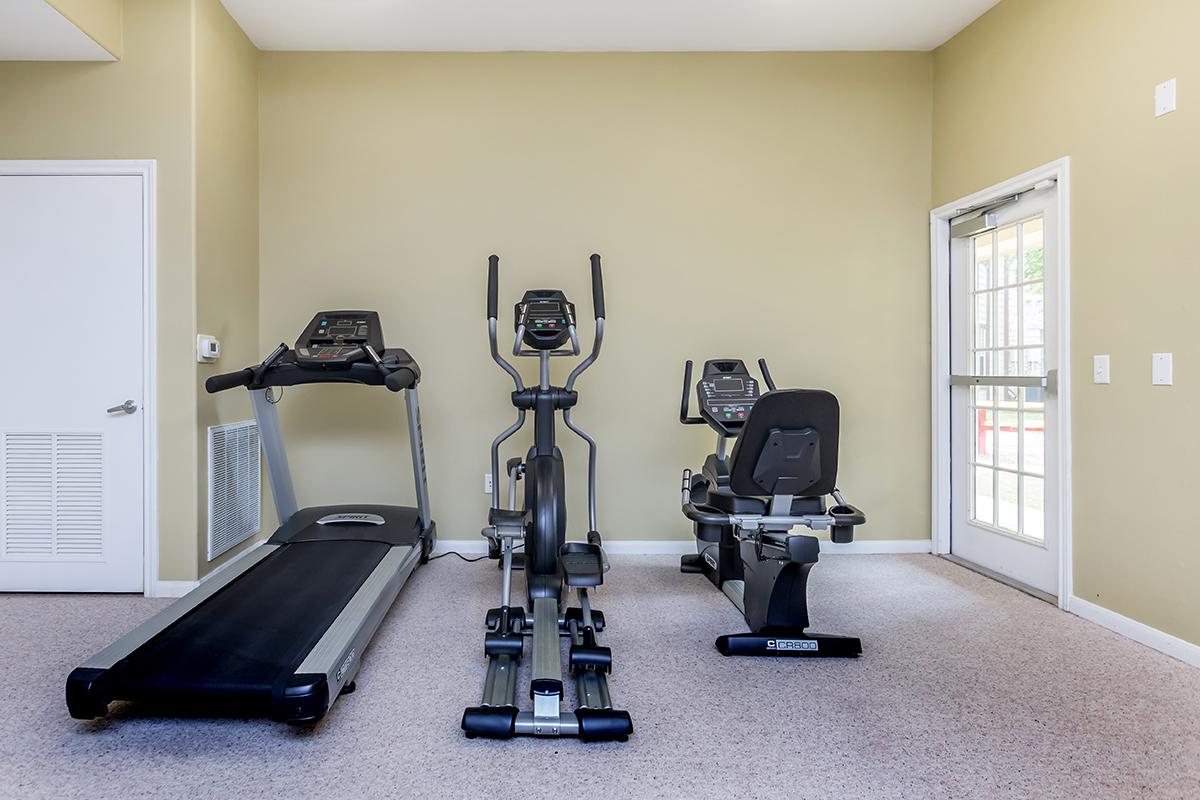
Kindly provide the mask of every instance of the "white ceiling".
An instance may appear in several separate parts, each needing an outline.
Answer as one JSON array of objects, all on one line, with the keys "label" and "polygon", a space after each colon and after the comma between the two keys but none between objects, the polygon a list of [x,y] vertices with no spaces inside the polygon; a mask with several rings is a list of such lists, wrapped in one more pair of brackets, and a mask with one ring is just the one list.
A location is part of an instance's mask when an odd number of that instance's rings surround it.
[{"label": "white ceiling", "polygon": [[0,0],[0,60],[11,61],[33,60],[96,61],[113,61],[113,56],[43,0]]},{"label": "white ceiling", "polygon": [[260,50],[456,51],[627,51],[930,50],[941,44],[994,5],[999,0],[221,0]]}]

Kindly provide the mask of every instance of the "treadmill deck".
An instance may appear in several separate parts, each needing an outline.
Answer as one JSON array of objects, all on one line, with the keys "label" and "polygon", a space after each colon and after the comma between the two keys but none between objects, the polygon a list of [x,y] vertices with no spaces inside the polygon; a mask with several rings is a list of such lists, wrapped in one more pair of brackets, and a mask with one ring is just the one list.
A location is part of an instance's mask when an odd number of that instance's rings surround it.
[{"label": "treadmill deck", "polygon": [[[72,715],[88,718],[112,700],[131,700],[208,715],[227,714],[285,719],[284,696],[294,673],[367,580],[393,548],[425,547],[416,509],[374,505],[317,507],[299,510],[269,541],[277,549],[127,655],[110,665],[86,663],[68,678],[68,698],[78,695],[78,706],[72,705]],[[382,525],[355,523],[318,524],[318,519],[349,512],[382,516]]]}]

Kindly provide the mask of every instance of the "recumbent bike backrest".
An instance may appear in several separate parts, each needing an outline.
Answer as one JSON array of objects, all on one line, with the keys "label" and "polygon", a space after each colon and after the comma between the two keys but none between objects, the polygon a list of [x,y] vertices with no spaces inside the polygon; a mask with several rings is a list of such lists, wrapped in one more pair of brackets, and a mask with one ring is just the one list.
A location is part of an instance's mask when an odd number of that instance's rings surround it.
[{"label": "recumbent bike backrest", "polygon": [[840,410],[836,396],[824,390],[781,389],[768,392],[755,402],[737,438],[730,457],[730,490],[737,495],[820,497],[832,493],[836,488]]}]

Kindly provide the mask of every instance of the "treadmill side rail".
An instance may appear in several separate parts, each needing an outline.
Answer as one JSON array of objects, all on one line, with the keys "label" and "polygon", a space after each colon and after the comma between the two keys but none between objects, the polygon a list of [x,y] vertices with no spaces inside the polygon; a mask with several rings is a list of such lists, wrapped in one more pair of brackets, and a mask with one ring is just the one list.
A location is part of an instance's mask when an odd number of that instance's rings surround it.
[{"label": "treadmill side rail", "polygon": [[282,696],[277,698],[273,718],[293,724],[317,722],[357,672],[363,651],[372,638],[422,556],[422,547],[418,546],[393,546],[360,587],[296,670]]},{"label": "treadmill side rail", "polygon": [[278,549],[278,545],[264,543],[253,548],[244,555],[185,595],[88,659],[71,673],[67,682],[67,694],[69,711],[74,718],[91,719],[103,715],[110,700],[104,693],[104,673],[110,668],[190,613],[218,592],[253,568]]}]

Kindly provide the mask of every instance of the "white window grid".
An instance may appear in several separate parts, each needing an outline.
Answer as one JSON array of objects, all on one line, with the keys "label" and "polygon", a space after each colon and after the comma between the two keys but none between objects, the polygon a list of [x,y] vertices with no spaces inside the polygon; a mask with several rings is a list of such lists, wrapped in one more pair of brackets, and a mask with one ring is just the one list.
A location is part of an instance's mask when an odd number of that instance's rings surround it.
[{"label": "white window grid", "polygon": [[[1042,369],[1034,374],[1044,375],[1045,330],[1044,315],[1040,343],[1026,344],[1024,296],[1027,287],[1041,286],[1044,310],[1045,276],[1027,281],[1025,267],[1025,226],[1043,217],[1037,214],[972,237],[970,251],[968,354],[976,374],[990,376],[1027,376],[1028,355],[1041,354]],[[971,442],[969,464],[969,510],[972,523],[999,533],[1043,544],[1043,538],[1027,534],[1026,520],[1026,478],[1042,480],[1044,497],[1045,463],[1040,472],[1026,467],[1026,414],[1040,414],[1045,432],[1045,402],[1028,400],[1029,389],[1017,387],[973,387],[968,395]],[[1001,474],[1014,475],[1017,486],[1017,524],[1015,530],[1000,523],[1000,478]],[[1017,448],[1015,468],[1000,464],[1001,413],[1016,416]],[[1016,281],[1007,281],[999,257],[1001,234],[1016,229]],[[977,512],[977,470],[980,466],[991,471],[991,521],[981,520]],[[980,460],[976,431],[980,410],[991,414],[992,443],[989,462]],[[1016,299],[1016,342],[1012,340],[1006,327],[1001,344],[1000,306],[1014,292]],[[979,242],[989,238],[989,279],[985,287],[978,286]],[[978,298],[985,295],[988,305],[988,336],[983,346],[979,343]],[[1007,371],[1007,353],[1016,353],[1016,372]],[[1008,399],[1009,393],[1015,391],[1015,399]],[[1043,252],[1045,233],[1043,221]]]}]

